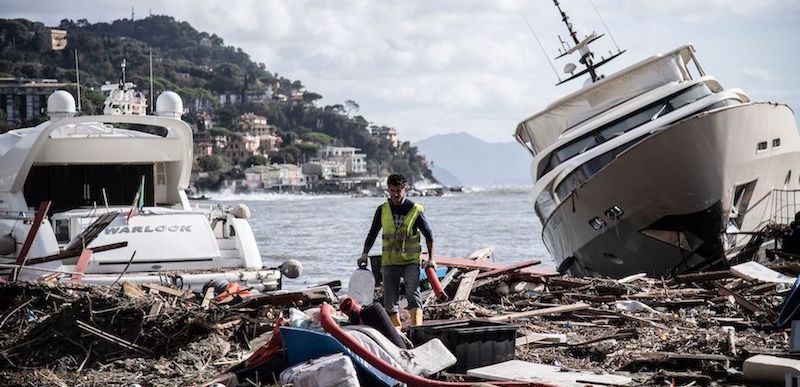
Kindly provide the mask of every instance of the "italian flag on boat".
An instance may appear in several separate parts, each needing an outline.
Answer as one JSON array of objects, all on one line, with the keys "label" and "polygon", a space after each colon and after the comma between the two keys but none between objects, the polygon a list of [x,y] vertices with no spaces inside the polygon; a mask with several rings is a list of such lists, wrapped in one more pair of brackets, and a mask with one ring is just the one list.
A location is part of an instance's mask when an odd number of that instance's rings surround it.
[{"label": "italian flag on boat", "polygon": [[145,176],[142,174],[140,183],[135,195],[133,201],[131,208],[126,218],[126,224],[129,224],[129,220],[134,214],[134,209],[136,213],[140,212],[143,207],[144,201],[144,190]]}]

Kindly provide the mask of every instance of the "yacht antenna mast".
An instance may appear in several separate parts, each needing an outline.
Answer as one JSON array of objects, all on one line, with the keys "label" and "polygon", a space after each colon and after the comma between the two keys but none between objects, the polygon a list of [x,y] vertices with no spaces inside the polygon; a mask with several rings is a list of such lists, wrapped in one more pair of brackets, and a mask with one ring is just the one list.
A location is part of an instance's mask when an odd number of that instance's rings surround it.
[{"label": "yacht antenna mast", "polygon": [[[602,75],[598,75],[596,69],[612,60],[625,52],[625,50],[619,50],[618,45],[616,54],[609,51],[610,56],[606,58],[601,57],[599,62],[594,62],[594,53],[588,48],[589,44],[604,36],[604,34],[599,35],[594,31],[589,35],[580,40],[577,35],[577,31],[574,30],[571,22],[569,22],[569,18],[561,8],[558,0],[552,0],[558,10],[574,44],[572,47],[565,48],[565,51],[555,58],[555,60],[575,52],[580,54],[579,62],[586,67],[577,73],[573,73],[575,66],[569,63],[565,68],[565,72],[569,72],[571,76],[556,84],[558,85],[577,78],[587,73],[591,76],[592,82],[596,82],[602,78]],[[570,44],[562,41],[559,36],[562,46]],[[606,23],[601,19],[604,25]],[[614,41],[615,46],[617,41]]]},{"label": "yacht antenna mast", "polygon": [[77,111],[81,113],[81,103],[80,82],[79,66],[78,57],[78,52],[76,48],[74,51],[75,62],[76,76],[77,98]]},{"label": "yacht antenna mast", "polygon": [[126,81],[125,76],[126,63],[126,59],[124,57],[121,64],[122,88],[124,91]]},{"label": "yacht antenna mast", "polygon": [[[598,78],[593,61],[593,54],[585,45],[579,49],[582,58],[578,61],[586,66],[593,82],[597,82]],[[568,30],[569,34],[572,38],[576,46],[581,43],[577,36],[577,32],[572,27],[572,23],[569,22],[569,18],[566,14],[560,7],[558,0],[553,0],[554,4],[562,16],[562,20],[565,24]]]}]

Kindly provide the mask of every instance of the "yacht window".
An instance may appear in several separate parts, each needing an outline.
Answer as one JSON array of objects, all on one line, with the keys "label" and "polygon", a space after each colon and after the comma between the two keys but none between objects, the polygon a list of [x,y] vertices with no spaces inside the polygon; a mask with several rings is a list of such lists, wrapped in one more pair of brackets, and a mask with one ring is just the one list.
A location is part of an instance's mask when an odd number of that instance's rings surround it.
[{"label": "yacht window", "polygon": [[700,83],[649,105],[621,118],[600,127],[562,146],[551,154],[549,163],[536,178],[540,177],[565,161],[592,148],[644,124],[657,119],[662,116],[713,93],[705,83]]},{"label": "yacht window", "polygon": [[767,142],[765,141],[761,142],[760,141],[757,145],[757,152],[766,150],[767,148]]},{"label": "yacht window", "polygon": [[781,138],[777,138],[772,140],[772,147],[775,148],[780,147],[781,144],[780,139]]},{"label": "yacht window", "polygon": [[[576,188],[585,182],[606,165],[611,162],[622,152],[650,134],[645,134],[592,159],[574,170],[562,180],[556,188],[556,196],[563,201]],[[694,113],[695,115],[721,107],[725,106],[738,105],[740,101],[732,99],[727,99],[710,105]]]}]

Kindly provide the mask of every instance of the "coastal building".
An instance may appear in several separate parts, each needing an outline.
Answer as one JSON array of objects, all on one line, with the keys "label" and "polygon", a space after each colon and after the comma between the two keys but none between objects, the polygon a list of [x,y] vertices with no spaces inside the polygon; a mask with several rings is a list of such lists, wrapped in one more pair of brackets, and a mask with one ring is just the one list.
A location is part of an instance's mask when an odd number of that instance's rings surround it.
[{"label": "coastal building", "polygon": [[49,46],[52,50],[57,51],[63,50],[67,45],[67,31],[58,29],[50,29],[48,39]]},{"label": "coastal building", "polygon": [[204,111],[198,114],[198,126],[202,125],[202,129],[207,129],[211,128],[216,124],[213,120],[213,116],[209,113],[205,111]]},{"label": "coastal building", "polygon": [[256,165],[257,166],[252,166],[244,170],[245,178],[245,184],[247,189],[251,190],[264,188],[264,175],[270,176],[269,175],[270,166]]},{"label": "coastal building", "polygon": [[232,160],[233,162],[238,164],[244,162],[252,156],[260,154],[259,149],[260,142],[258,137],[253,136],[246,134],[239,136],[235,136],[231,138],[227,146],[225,147],[224,154]]},{"label": "coastal building", "polygon": [[252,112],[248,112],[241,115],[238,119],[239,125],[246,129],[251,131],[260,129],[261,130],[265,130],[268,126],[267,122],[267,118],[262,116],[257,115]]},{"label": "coastal building", "polygon": [[366,173],[366,155],[358,152],[361,149],[353,147],[336,147],[328,146],[322,149],[321,159],[340,163],[345,165],[345,175],[358,175]]},{"label": "coastal building", "polygon": [[207,155],[209,156],[213,154],[213,144],[204,141],[202,142],[197,143],[197,154],[200,155]]},{"label": "coastal building", "polygon": [[46,119],[45,112],[46,104],[48,96],[56,90],[75,85],[71,83],[63,83],[53,79],[33,79],[6,77],[0,79],[0,109],[5,115],[6,124],[14,126],[21,124],[26,121],[31,121],[37,119]]},{"label": "coastal building", "polygon": [[390,127],[380,126],[381,127],[375,126],[371,126],[371,133],[373,137],[380,137],[388,139],[393,145],[396,149],[398,147],[399,143],[398,137],[396,129]]},{"label": "coastal building", "polygon": [[301,167],[291,164],[272,164],[263,166],[254,166],[250,167],[245,170],[245,180],[247,188],[252,189],[256,189],[261,188],[275,190],[299,190],[306,187],[306,178],[302,171]]}]

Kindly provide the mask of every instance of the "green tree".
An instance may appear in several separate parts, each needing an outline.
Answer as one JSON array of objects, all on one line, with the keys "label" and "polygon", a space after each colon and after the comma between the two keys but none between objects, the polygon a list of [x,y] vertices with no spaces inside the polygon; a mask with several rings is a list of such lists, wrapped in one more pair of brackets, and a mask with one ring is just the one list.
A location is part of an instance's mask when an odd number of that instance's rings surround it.
[{"label": "green tree", "polygon": [[218,156],[214,155],[206,155],[199,157],[197,161],[199,166],[202,171],[207,172],[216,172],[220,170],[222,166],[222,163]]}]

